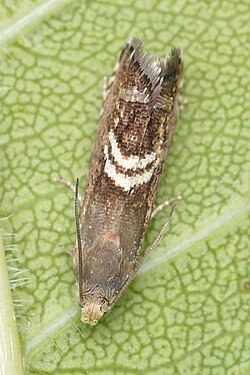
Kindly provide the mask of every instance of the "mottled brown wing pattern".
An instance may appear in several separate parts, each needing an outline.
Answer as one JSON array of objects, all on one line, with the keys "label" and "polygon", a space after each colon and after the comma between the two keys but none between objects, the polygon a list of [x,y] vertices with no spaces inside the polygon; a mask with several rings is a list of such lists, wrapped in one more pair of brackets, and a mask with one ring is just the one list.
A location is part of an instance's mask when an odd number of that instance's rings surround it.
[{"label": "mottled brown wing pattern", "polygon": [[[84,201],[81,210],[80,220],[81,249],[75,252],[74,267],[78,281],[80,293],[79,297],[82,308],[82,319],[88,323],[95,324],[109,307],[117,294],[133,271],[139,260],[140,247],[149,221],[163,166],[165,161],[172,136],[178,112],[178,98],[180,87],[182,68],[181,53],[179,49],[173,49],[169,58],[165,60],[153,58],[142,50],[140,41],[135,38],[131,38],[126,45],[121,55],[113,83],[107,95],[100,120],[98,135],[92,157]],[[78,275],[78,251],[82,253],[82,275]]]}]

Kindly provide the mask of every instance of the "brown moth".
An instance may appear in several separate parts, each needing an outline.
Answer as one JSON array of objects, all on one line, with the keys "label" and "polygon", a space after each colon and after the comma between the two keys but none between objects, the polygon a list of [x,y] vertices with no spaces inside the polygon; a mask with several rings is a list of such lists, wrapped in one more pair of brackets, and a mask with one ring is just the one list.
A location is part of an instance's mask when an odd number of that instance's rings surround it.
[{"label": "brown moth", "polygon": [[178,115],[179,107],[178,102],[181,84],[182,68],[181,50],[173,48],[170,55],[167,59],[154,58],[143,51],[141,41],[133,36],[127,43],[121,54],[118,66],[112,83],[107,93],[99,125],[99,130],[92,156],[85,195],[78,214],[77,202],[78,196],[78,179],[76,187],[76,217],[77,239],[76,246],[73,252],[73,266],[79,288],[79,303],[82,309],[81,318],[83,322],[95,325],[104,314],[114,306],[135,276],[144,261],[153,250],[166,230],[173,212],[174,206],[168,219],[154,242],[142,256],[141,247],[152,213],[154,201]]}]

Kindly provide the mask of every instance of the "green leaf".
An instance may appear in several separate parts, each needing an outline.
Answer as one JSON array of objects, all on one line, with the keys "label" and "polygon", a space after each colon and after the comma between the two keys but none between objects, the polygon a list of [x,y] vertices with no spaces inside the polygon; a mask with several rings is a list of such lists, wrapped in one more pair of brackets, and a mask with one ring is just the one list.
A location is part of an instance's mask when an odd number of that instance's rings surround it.
[{"label": "green leaf", "polygon": [[[250,329],[249,186],[249,135],[250,101],[249,48],[249,6],[245,0],[221,1],[162,0],[150,1],[52,1],[13,1],[0,4],[1,24],[1,77],[0,86],[1,108],[0,118],[1,216],[11,215],[6,229],[14,233],[18,250],[15,254],[20,269],[26,271],[27,283],[13,292],[14,300],[20,301],[16,310],[26,374],[73,374],[120,375],[124,374],[173,375],[247,375],[250,371]],[[54,183],[53,178],[60,177],[73,182],[78,175],[83,189],[102,104],[103,77],[110,76],[125,41],[132,35],[144,38],[146,50],[161,56],[168,55],[171,46],[182,46],[184,53],[184,75],[183,96],[188,102],[181,114],[158,196],[157,203],[178,194],[183,198],[176,211],[170,230],[115,308],[95,328],[80,323],[75,284],[70,257],[60,252],[60,248],[71,248],[74,243],[73,199],[71,190]],[[164,221],[164,212],[150,226],[146,243],[152,242]]]}]

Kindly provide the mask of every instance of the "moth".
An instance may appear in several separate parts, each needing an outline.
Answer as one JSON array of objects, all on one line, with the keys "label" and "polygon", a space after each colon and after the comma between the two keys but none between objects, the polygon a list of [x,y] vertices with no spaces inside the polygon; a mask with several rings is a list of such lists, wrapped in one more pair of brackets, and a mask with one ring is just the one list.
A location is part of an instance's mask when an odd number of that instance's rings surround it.
[{"label": "moth", "polygon": [[181,85],[183,64],[180,49],[173,48],[168,59],[155,58],[142,50],[142,42],[133,36],[126,44],[121,54],[113,80],[108,89],[99,124],[99,130],[92,155],[85,194],[80,206],[80,213],[78,213],[78,179],[75,189],[75,212],[77,239],[73,254],[73,267],[79,290],[79,303],[81,307],[81,320],[94,326],[105,313],[113,307],[136,275],[142,264],[154,249],[165,232],[174,210],[175,203],[169,217],[152,245],[141,255],[141,249],[143,241],[153,210],[153,206],[164,164],[167,156],[179,111],[179,97]]}]

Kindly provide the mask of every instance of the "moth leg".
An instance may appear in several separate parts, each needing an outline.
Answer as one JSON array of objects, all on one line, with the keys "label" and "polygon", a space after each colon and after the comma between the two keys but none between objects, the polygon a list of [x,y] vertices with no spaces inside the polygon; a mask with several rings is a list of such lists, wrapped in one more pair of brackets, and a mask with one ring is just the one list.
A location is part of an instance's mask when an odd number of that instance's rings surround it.
[{"label": "moth leg", "polygon": [[[179,116],[182,111],[188,103],[188,99],[186,98],[180,97],[180,95],[178,95],[177,104],[177,115]],[[183,80],[181,79],[179,83],[179,91],[181,91],[183,84]]]},{"label": "moth leg", "polygon": [[165,208],[169,206],[170,205],[177,203],[178,201],[182,199],[181,196],[177,196],[170,198],[171,199],[165,201],[161,204],[159,205],[152,211],[151,218],[152,219],[160,212]]},{"label": "moth leg", "polygon": [[103,93],[102,91],[103,96],[103,100],[105,101],[108,91],[108,78],[106,75],[103,79]]},{"label": "moth leg", "polygon": [[72,256],[74,253],[74,249],[70,248],[71,249],[67,248],[61,248],[58,250],[62,253],[65,253]]},{"label": "moth leg", "polygon": [[[75,195],[75,185],[74,185],[70,182],[67,180],[58,178],[54,178],[54,180],[55,182],[60,183],[66,186],[71,189],[74,193]],[[81,205],[83,201],[84,196],[79,194],[78,195],[78,203]]]},{"label": "moth leg", "polygon": [[104,78],[103,91],[103,100],[105,101],[106,98],[110,88],[112,86],[114,79],[114,75],[113,75],[110,77],[105,76]]},{"label": "moth leg", "polygon": [[179,98],[178,101],[178,111],[179,113],[183,111],[183,110],[186,106],[188,103],[188,99],[186,98]]},{"label": "moth leg", "polygon": [[117,293],[113,300],[109,306],[110,310],[118,301],[131,282],[132,282],[139,270],[145,261],[155,249],[166,232],[169,227],[171,221],[176,207],[179,200],[179,198],[175,197],[175,200],[173,197],[172,203],[172,207],[169,215],[167,219],[161,229],[159,233],[153,242],[146,251],[145,253],[138,262],[133,270],[126,280],[121,288]]}]

